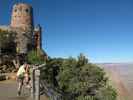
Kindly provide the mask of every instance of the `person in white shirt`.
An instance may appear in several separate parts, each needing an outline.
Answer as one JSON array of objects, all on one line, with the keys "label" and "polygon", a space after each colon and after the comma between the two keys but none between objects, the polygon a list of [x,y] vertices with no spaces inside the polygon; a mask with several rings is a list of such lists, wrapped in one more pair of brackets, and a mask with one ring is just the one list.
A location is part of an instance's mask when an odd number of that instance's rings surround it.
[{"label": "person in white shirt", "polygon": [[29,66],[26,62],[21,66],[20,67],[17,73],[17,77],[18,87],[18,94],[16,95],[20,96],[21,94],[22,87],[24,83],[24,80],[28,85],[29,79]]}]

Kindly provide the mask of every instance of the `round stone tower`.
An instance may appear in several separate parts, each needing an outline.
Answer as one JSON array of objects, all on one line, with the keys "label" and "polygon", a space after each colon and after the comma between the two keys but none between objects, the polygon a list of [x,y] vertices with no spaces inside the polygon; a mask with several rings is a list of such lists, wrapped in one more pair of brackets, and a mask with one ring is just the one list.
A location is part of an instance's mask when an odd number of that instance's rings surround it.
[{"label": "round stone tower", "polygon": [[32,6],[29,5],[24,3],[17,3],[19,4],[15,4],[13,7],[12,11],[11,22],[10,26],[14,32],[15,31],[17,33],[16,38],[17,36],[16,41],[16,49],[17,53],[22,54],[28,54],[26,53],[32,49],[32,45],[33,29],[33,10]]},{"label": "round stone tower", "polygon": [[13,7],[11,19],[11,25],[10,26],[14,28],[24,28],[22,29],[28,28],[32,28],[33,26],[33,20],[32,16],[33,18],[32,13],[33,15],[32,10],[33,10],[31,6],[27,4],[21,3],[17,4],[16,3]]}]

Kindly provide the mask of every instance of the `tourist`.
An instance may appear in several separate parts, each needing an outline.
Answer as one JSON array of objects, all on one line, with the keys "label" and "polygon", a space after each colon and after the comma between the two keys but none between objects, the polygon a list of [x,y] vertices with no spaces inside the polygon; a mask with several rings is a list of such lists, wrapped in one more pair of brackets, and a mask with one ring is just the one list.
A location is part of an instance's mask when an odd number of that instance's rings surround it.
[{"label": "tourist", "polygon": [[25,83],[26,84],[28,88],[30,88],[29,81],[30,83],[29,70],[29,66],[26,62],[21,66],[20,66],[18,71],[17,74],[18,90],[18,96],[22,95],[21,94],[22,87],[24,84]]}]

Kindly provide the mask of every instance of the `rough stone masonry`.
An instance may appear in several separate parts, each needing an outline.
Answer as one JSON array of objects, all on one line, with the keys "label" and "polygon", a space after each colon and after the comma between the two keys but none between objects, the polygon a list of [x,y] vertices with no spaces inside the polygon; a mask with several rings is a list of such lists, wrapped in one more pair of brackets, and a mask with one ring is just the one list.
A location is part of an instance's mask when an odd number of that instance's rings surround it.
[{"label": "rough stone masonry", "polygon": [[42,43],[41,39],[42,41],[41,33],[42,35],[41,30],[41,26],[39,25],[38,24],[35,28],[34,26],[33,13],[33,9],[31,5],[23,3],[18,3],[13,6],[12,12],[10,25],[1,25],[0,28],[1,30],[5,30],[10,31],[17,33],[16,36],[16,40],[15,38],[16,44],[16,48],[15,48],[19,54],[27,54],[27,52],[34,48],[43,51],[43,52],[46,57],[46,53],[42,50],[41,41]]}]

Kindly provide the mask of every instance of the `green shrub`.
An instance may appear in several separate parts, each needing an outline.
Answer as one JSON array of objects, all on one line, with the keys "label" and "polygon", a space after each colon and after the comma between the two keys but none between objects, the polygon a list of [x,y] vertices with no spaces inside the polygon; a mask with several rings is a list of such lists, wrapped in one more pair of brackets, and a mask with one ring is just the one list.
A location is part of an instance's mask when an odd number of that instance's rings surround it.
[{"label": "green shrub", "polygon": [[38,51],[33,50],[29,52],[27,56],[27,59],[29,63],[34,64],[39,64],[37,65],[44,63],[45,62],[43,58],[36,52]]},{"label": "green shrub", "polygon": [[[81,55],[76,59],[71,57],[66,59],[57,58],[55,59],[50,59],[50,61],[48,61],[46,67],[47,67],[45,71],[47,70],[47,73],[44,75],[46,80],[47,79],[53,84],[53,85],[64,93],[64,100],[69,100],[71,97],[71,100],[116,100],[117,94],[115,90],[108,84],[108,79],[109,78],[105,77],[105,73],[103,69],[94,64],[88,62],[88,60],[83,54],[79,54]],[[46,75],[47,76],[49,77],[46,78]],[[51,80],[53,81],[50,81]]]}]

